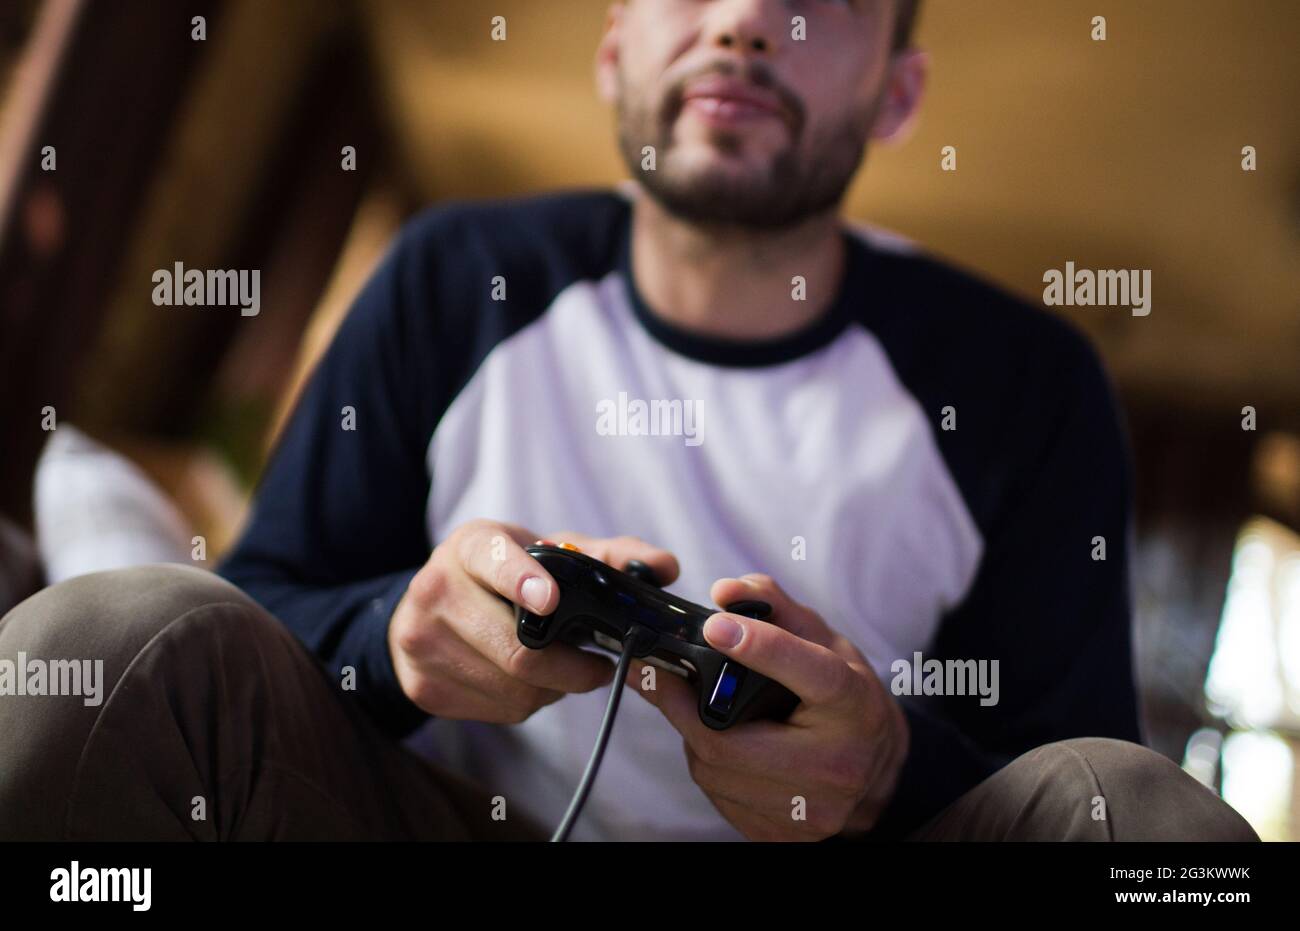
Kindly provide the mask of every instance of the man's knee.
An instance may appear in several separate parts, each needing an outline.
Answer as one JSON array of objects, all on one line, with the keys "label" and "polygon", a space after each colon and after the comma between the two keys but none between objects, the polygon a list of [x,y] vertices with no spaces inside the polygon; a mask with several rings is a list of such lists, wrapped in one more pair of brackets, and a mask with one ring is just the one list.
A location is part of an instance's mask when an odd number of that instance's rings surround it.
[{"label": "man's knee", "polygon": [[1251,841],[1259,839],[1244,819],[1213,792],[1199,783],[1172,761],[1153,750],[1131,742],[1105,738],[1077,738],[1040,746],[1011,764],[1034,767],[1040,782],[1054,798],[1054,804],[1076,811],[1086,811],[1095,828],[1104,830],[1104,836],[1120,841],[1163,840]]},{"label": "man's knee", "polygon": [[88,574],[46,588],[18,605],[0,621],[0,650],[23,650],[30,656],[44,651],[54,655],[88,652],[106,660],[133,657],[152,637],[175,620],[196,609],[226,603],[253,606],[252,602],[234,586],[210,572],[182,565],[153,565]]},{"label": "man's knee", "polygon": [[[57,584],[25,600],[0,621],[0,660],[13,670],[12,684],[0,694],[0,721],[19,719],[19,732],[53,740],[58,733],[32,735],[36,730],[85,730],[128,670],[151,646],[166,650],[181,666],[198,667],[213,659],[207,653],[246,650],[290,637],[277,621],[235,587],[214,574],[186,566],[156,565],[89,574]],[[49,717],[51,727],[36,726]],[[8,730],[0,726],[0,740]]]},{"label": "man's knee", "polygon": [[[0,676],[10,673],[8,685],[0,692],[0,755],[7,763],[0,775],[0,837],[57,836],[61,811],[71,793],[83,749],[129,669],[159,649],[168,654],[167,670],[202,687],[204,677],[193,675],[193,670],[215,660],[214,652],[225,652],[224,640],[247,647],[288,635],[274,620],[237,589],[211,573],[185,566],[148,566],[87,575],[52,586],[16,606],[0,623]],[[168,686],[152,680],[140,686],[162,691]],[[158,679],[160,667],[150,667],[147,678]],[[141,715],[139,727],[149,727],[146,716]]]}]

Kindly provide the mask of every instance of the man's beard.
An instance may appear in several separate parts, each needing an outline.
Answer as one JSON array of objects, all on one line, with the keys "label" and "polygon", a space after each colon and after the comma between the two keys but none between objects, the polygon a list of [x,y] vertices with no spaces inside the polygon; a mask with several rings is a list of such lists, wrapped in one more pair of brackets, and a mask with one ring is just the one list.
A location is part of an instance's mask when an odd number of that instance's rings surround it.
[{"label": "man's beard", "polygon": [[[809,140],[806,155],[799,151],[806,123],[800,101],[775,82],[767,68],[751,67],[746,75],[752,83],[773,90],[785,103],[790,141],[760,176],[750,171],[745,177],[726,169],[689,172],[674,169],[672,155],[674,126],[682,110],[685,78],[667,92],[662,107],[629,98],[626,82],[621,89],[618,113],[620,151],[630,172],[666,211],[683,220],[705,226],[731,226],[760,230],[782,230],[837,207],[862,160],[877,108],[876,104]],[[722,153],[738,151],[746,143],[738,134],[722,129],[712,130],[712,143]],[[655,170],[643,170],[644,146],[654,146]],[[735,73],[729,68],[712,67],[708,72]]]}]

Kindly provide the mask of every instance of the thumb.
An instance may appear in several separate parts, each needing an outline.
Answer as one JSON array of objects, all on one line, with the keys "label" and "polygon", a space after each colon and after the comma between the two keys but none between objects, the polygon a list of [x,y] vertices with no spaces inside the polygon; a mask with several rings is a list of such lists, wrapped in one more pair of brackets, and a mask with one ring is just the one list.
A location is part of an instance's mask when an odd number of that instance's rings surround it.
[{"label": "thumb", "polygon": [[837,635],[816,612],[791,598],[770,576],[755,573],[736,578],[723,578],[714,583],[710,593],[715,603],[724,608],[739,601],[754,600],[763,601],[771,605],[773,610],[769,621],[801,638],[825,647],[831,647]]}]

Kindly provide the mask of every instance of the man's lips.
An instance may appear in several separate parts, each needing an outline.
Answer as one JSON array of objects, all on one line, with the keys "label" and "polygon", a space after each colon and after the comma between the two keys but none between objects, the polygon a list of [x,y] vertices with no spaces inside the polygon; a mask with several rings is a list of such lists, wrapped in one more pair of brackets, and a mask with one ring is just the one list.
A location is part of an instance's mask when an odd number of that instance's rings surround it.
[{"label": "man's lips", "polygon": [[776,96],[749,83],[723,78],[710,77],[693,83],[686,88],[682,97],[684,107],[689,108],[711,122],[729,124],[774,117],[788,123],[788,116],[785,108]]}]

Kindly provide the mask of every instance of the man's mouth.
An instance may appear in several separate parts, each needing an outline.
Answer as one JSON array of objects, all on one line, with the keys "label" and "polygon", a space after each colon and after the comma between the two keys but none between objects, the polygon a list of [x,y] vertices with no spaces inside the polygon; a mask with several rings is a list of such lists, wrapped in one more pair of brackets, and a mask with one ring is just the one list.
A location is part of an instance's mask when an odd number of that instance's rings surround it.
[{"label": "man's mouth", "polygon": [[691,111],[708,122],[728,126],[774,118],[789,124],[789,115],[779,96],[747,82],[720,76],[710,76],[688,84],[682,95],[683,109]]}]

